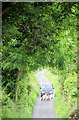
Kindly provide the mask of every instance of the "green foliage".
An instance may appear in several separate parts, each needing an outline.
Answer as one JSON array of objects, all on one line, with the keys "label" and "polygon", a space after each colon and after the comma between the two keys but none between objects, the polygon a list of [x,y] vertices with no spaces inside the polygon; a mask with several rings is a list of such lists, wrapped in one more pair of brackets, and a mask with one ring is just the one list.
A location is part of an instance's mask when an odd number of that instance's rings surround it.
[{"label": "green foliage", "polygon": [[[33,71],[32,73],[28,74],[28,75],[26,74],[23,78],[23,79],[18,82],[18,98],[17,102],[12,102],[14,101],[10,99],[10,94],[6,94],[6,92],[7,91],[3,90],[3,94],[2,101],[3,102],[2,105],[3,105],[2,110],[2,118],[31,118],[32,116],[32,111],[37,98],[39,94],[39,86],[37,81],[35,79]],[[31,90],[30,92],[28,88],[27,90],[29,84],[29,87],[30,85]],[[28,93],[29,91],[29,95]]]},{"label": "green foliage", "polygon": [[68,118],[70,113],[73,111],[71,110],[77,109],[77,85],[76,87],[77,83],[77,78],[76,74],[73,76],[69,74],[68,74],[66,79],[65,79],[63,92],[62,94],[61,83],[58,81],[60,80],[62,76],[58,75],[54,73],[53,74],[50,72],[46,71],[45,76],[46,74],[46,77],[50,80],[54,87],[55,97],[55,108],[57,113],[57,117],[60,118]]},{"label": "green foliage", "polygon": [[[31,72],[48,66],[53,68],[62,76],[60,80],[60,85],[61,83],[62,88],[66,89],[66,85],[65,78],[67,77],[65,73],[69,73],[73,74],[77,71],[75,67],[77,63],[76,59],[77,45],[77,33],[76,29],[77,25],[78,3],[70,3],[56,2],[52,3],[48,2],[43,3],[39,2],[29,3],[30,2],[26,3],[15,3],[15,5],[11,7],[11,9],[3,15],[2,19],[3,37],[2,35],[3,40],[3,44],[2,51],[3,55],[2,68],[3,81],[2,82],[3,92],[4,90],[6,95],[3,96],[9,95],[8,97],[10,102],[15,105],[18,101],[20,105],[21,109],[24,114],[22,117],[25,117],[25,112],[27,107],[25,109],[24,105],[30,107],[27,111],[27,112],[30,117],[30,110],[31,112],[33,106],[36,99],[36,95],[38,87],[34,87],[34,83],[36,83],[35,81],[33,84],[34,78],[33,80],[32,76]],[[3,109],[5,110],[3,117],[9,112],[7,109]],[[14,110],[15,112],[17,108],[15,108],[11,106],[11,109],[16,109]],[[70,82],[68,77],[67,82],[68,85]],[[70,96],[72,96],[76,95],[76,91],[75,93]],[[26,101],[30,101],[27,104]],[[9,5],[10,5],[10,3],[6,3]],[[7,7],[5,2],[4,4]],[[23,106],[21,103],[22,100]],[[24,78],[26,75],[26,79]],[[67,86],[72,88],[71,86]],[[34,93],[35,90],[35,95]],[[7,107],[8,109],[8,104]]]}]

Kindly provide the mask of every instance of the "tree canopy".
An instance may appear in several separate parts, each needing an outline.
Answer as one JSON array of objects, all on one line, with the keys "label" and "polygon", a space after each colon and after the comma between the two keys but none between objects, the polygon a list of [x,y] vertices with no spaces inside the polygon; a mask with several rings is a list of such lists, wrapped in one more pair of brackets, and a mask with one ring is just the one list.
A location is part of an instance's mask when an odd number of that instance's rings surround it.
[{"label": "tree canopy", "polygon": [[[28,3],[23,2],[25,3],[3,3],[3,9],[2,24],[3,44],[2,51],[3,55],[2,68],[3,81],[2,82],[4,88],[5,86],[8,94],[11,92],[11,93],[10,97],[15,100],[17,95],[17,94],[16,90],[18,85],[17,84],[21,79],[25,73],[29,73],[30,71],[34,71],[40,69],[42,68],[40,67],[47,67],[47,66],[58,69],[61,73],[68,72],[77,72],[76,68],[77,62],[77,26],[78,7],[78,3],[74,2],[70,3],[71,2],[31,2],[33,3],[27,2]],[[10,5],[11,7],[8,6]]]}]

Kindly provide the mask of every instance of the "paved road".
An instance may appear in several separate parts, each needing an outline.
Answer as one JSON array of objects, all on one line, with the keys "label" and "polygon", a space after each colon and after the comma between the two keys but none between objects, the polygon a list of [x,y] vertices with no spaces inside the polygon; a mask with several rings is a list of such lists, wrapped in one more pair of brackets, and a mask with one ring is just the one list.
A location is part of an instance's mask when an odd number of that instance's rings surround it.
[{"label": "paved road", "polygon": [[[54,99],[49,101],[41,101],[40,99],[40,95],[39,98],[38,98],[33,111],[32,118],[56,118],[56,115],[54,105]],[[49,80],[44,76],[44,71],[46,70],[43,70],[39,72],[39,74],[38,72],[36,76],[39,81],[40,85],[41,86],[46,83],[47,84],[51,84]]]}]

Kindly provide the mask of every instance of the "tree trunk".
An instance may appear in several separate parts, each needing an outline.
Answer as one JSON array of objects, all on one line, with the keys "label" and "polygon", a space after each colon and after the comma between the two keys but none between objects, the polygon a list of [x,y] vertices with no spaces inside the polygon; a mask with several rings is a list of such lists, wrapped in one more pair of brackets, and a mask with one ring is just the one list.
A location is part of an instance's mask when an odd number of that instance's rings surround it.
[{"label": "tree trunk", "polygon": [[21,71],[18,72],[17,80],[16,87],[15,95],[16,93],[15,97],[15,101],[19,100],[18,99],[18,94],[19,88],[18,83],[22,78],[22,77],[24,70],[24,66],[21,70]]}]

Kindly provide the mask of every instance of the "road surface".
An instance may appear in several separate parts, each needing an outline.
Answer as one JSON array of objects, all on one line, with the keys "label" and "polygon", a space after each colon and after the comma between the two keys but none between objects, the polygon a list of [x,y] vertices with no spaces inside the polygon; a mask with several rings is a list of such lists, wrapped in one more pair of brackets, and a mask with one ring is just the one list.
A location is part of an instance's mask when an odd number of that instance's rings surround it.
[{"label": "road surface", "polygon": [[[53,99],[49,101],[41,101],[40,99],[40,95],[39,98],[38,98],[33,111],[32,118],[56,118],[56,114],[54,106],[54,99]],[[41,86],[46,83],[47,84],[52,84],[50,82],[44,75],[45,70],[40,71],[39,74],[38,72],[36,76],[39,81],[40,85]]]}]

